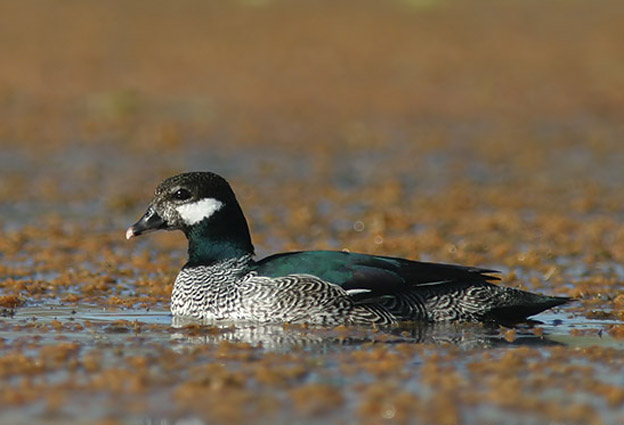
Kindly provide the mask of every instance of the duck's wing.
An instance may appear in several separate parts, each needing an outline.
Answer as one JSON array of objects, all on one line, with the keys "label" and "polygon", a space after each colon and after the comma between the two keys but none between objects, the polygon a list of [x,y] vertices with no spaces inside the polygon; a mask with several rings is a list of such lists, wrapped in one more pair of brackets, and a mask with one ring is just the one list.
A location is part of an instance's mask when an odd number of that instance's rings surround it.
[{"label": "duck's wing", "polygon": [[415,286],[432,285],[442,285],[450,283],[482,283],[500,279],[490,274],[499,273],[494,270],[446,264],[415,261],[399,258],[335,251],[302,251],[272,255],[255,263],[255,271],[262,276],[277,277],[292,274],[309,274],[338,285],[348,291],[352,298],[358,301],[394,294],[408,290]]}]

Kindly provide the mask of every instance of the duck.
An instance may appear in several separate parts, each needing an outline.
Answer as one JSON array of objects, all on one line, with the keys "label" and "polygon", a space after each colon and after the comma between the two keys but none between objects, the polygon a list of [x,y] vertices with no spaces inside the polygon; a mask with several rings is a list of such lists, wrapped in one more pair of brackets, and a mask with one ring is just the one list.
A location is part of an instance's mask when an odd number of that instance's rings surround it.
[{"label": "duck", "polygon": [[317,250],[280,253],[256,260],[247,220],[230,184],[218,174],[205,171],[183,173],[167,178],[159,184],[143,216],[125,232],[128,239],[159,230],[181,230],[188,240],[188,259],[175,279],[172,291],[170,308],[172,316],[201,320],[205,322],[246,322],[272,324],[283,323],[326,326],[354,325],[380,326],[411,322],[475,322],[520,323],[543,311],[569,302],[571,298],[544,295],[498,285],[497,270],[449,264],[417,261],[403,258],[341,251]]}]

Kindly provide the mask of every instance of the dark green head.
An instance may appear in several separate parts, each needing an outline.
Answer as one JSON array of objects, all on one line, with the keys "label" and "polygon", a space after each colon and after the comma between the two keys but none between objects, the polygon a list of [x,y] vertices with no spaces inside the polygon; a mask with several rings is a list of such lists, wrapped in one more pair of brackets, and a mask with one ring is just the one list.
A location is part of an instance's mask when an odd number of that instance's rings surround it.
[{"label": "dark green head", "polygon": [[209,172],[192,172],[177,175],[164,180],[158,187],[143,217],[126,231],[127,239],[156,230],[182,230],[189,240],[189,259],[190,263],[206,264],[223,259],[237,257],[247,254],[253,254],[253,249],[246,220],[235,196],[228,182],[219,175]]}]

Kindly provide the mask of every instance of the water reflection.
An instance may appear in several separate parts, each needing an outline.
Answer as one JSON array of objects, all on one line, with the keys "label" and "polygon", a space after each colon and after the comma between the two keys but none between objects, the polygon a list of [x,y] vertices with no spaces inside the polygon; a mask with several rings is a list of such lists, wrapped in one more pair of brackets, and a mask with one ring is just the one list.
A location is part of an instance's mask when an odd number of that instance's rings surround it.
[{"label": "water reflection", "polygon": [[263,325],[248,323],[203,322],[179,317],[172,317],[172,327],[181,330],[172,334],[172,338],[180,343],[199,344],[217,344],[222,342],[245,343],[272,351],[287,351],[295,347],[303,347],[309,350],[328,350],[343,346],[352,346],[372,344],[396,344],[403,343],[440,345],[451,344],[463,349],[507,347],[508,346],[543,346],[562,345],[543,334],[539,336],[533,334],[530,325],[515,330],[515,337],[512,339],[506,336],[507,329],[494,325],[474,323],[437,323],[413,322],[385,328],[346,327],[326,328],[279,324],[273,325]]},{"label": "water reflection", "polygon": [[[395,327],[381,328],[350,327],[322,328],[280,324],[272,325],[262,325],[251,323],[210,323],[171,316],[167,310],[108,310],[97,307],[53,305],[45,304],[19,308],[13,318],[3,320],[0,332],[4,338],[14,339],[29,328],[15,328],[14,325],[32,322],[44,323],[54,321],[78,324],[88,322],[92,324],[89,332],[70,332],[75,340],[95,332],[111,340],[126,341],[131,334],[147,338],[153,343],[168,341],[181,349],[185,346],[199,344],[244,343],[270,351],[285,352],[297,347],[310,351],[325,351],[370,344],[425,344],[442,345],[451,344],[461,349],[512,347],[517,346],[547,347],[554,345],[612,345],[618,342],[607,336],[594,336],[591,341],[570,334],[573,329],[594,328],[609,325],[603,321],[562,317],[554,313],[540,316],[544,321],[507,328],[494,325],[474,323],[442,323],[434,324],[419,322],[405,323]],[[536,326],[541,332],[533,332]]]}]

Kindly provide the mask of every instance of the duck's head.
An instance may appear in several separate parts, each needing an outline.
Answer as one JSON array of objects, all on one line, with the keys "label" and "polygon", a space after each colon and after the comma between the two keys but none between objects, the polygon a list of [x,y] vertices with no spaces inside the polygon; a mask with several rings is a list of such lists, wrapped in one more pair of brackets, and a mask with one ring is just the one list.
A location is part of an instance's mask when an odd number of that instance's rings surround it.
[{"label": "duck's head", "polygon": [[237,246],[246,251],[253,252],[247,223],[233,191],[227,181],[219,175],[209,172],[192,172],[176,175],[165,180],[156,188],[155,195],[142,218],[126,230],[127,239],[157,230],[182,230],[193,245],[201,247],[227,243],[229,245]]}]

